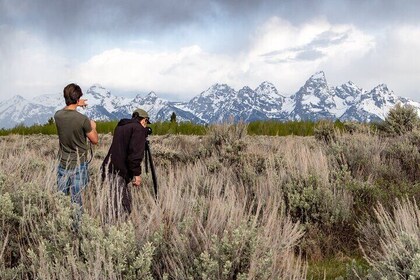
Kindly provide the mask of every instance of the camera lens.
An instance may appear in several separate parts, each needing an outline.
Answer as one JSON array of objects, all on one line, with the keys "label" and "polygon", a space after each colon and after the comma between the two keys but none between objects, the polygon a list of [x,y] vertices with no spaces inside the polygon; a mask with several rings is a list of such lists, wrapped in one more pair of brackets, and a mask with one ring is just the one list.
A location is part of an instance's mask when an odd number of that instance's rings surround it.
[{"label": "camera lens", "polygon": [[152,128],[151,127],[147,127],[147,134],[150,135],[152,134]]}]

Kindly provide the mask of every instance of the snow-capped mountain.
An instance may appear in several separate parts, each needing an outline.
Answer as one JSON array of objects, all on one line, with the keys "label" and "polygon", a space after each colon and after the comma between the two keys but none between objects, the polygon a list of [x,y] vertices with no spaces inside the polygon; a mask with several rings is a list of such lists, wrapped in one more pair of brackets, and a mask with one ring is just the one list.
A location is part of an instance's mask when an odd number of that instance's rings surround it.
[{"label": "snow-capped mountain", "polygon": [[294,120],[324,119],[332,119],[337,118],[336,114],[338,110],[335,98],[339,100],[341,99],[335,96],[334,89],[329,87],[326,80],[323,72],[319,72],[314,75],[308,80],[306,82],[304,86],[300,88],[298,92],[291,96],[294,103],[294,108],[290,114],[290,118]]},{"label": "snow-capped mountain", "polygon": [[186,108],[205,123],[225,122],[230,120],[237,121],[241,120],[247,122],[256,120],[273,119],[285,119],[288,115],[282,110],[282,106],[285,101],[285,97],[279,94],[276,88],[270,82],[264,82],[254,90],[246,86],[237,91],[225,84],[216,84],[192,99],[187,103]]},{"label": "snow-capped mountain", "polygon": [[[190,100],[186,106],[186,108],[201,120],[205,122],[218,122],[223,121],[226,116],[223,114],[224,110],[222,109],[227,107],[231,109],[231,104],[237,96],[237,92],[232,88],[225,84],[215,84],[205,91],[204,91],[197,96]],[[233,110],[229,111],[233,113]]]},{"label": "snow-capped mountain", "polygon": [[23,98],[22,96],[16,95],[10,99],[5,102],[0,103],[0,127],[6,128],[10,128],[20,124],[30,125],[42,123],[46,123],[48,119],[52,116],[51,113],[54,112],[54,107],[42,105],[35,102],[31,102]]},{"label": "snow-capped mountain", "polygon": [[[359,95],[359,99],[349,108],[341,118],[344,120],[363,121],[378,121],[384,119],[388,113],[390,108],[394,107],[396,103],[406,104],[410,103],[408,99],[396,96],[393,92],[388,89],[386,85],[382,84],[383,85],[379,85],[369,92],[365,92]],[[418,104],[413,103],[414,107],[419,107]]]},{"label": "snow-capped mountain", "polygon": [[[84,94],[82,98],[87,99],[88,107],[79,109],[82,113],[95,120],[114,120],[124,118],[129,118],[133,110],[137,108],[142,108],[147,110],[152,121],[161,121],[168,120],[174,111],[178,121],[189,121],[202,124],[241,120],[246,122],[271,119],[280,120],[304,120],[335,119],[367,122],[383,120],[391,108],[398,103],[411,105],[417,108],[420,115],[420,103],[399,97],[384,84],[380,85],[369,91],[360,88],[350,81],[340,86],[332,87],[327,82],[324,72],[318,72],[311,76],[297,92],[287,97],[279,93],[274,85],[266,81],[254,89],[246,86],[237,91],[228,85],[224,84],[215,84],[187,102],[172,102],[158,97],[156,93],[152,92],[143,97],[139,94],[134,98],[130,98],[113,95],[109,90],[97,84],[89,88]],[[46,123],[48,119],[52,117],[56,111],[64,107],[64,100],[61,93],[51,95],[42,95],[28,101],[19,95],[0,103],[0,128],[10,128],[20,124],[28,125]]]}]

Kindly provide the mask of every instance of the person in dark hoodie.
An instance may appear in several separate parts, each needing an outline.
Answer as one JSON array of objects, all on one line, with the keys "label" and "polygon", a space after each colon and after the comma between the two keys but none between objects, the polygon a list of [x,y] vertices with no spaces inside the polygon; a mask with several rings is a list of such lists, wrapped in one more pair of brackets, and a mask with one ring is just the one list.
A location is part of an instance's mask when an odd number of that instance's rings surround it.
[{"label": "person in dark hoodie", "polygon": [[112,143],[108,152],[101,166],[103,180],[108,180],[111,184],[113,191],[112,195],[114,200],[116,214],[120,213],[121,206],[119,201],[121,201],[123,211],[130,215],[132,202],[131,191],[129,187],[131,181],[133,186],[140,186],[141,182],[141,165],[144,155],[147,132],[147,125],[150,124],[148,113],[142,109],[136,109],[133,113],[131,119],[121,119],[115,128]]}]

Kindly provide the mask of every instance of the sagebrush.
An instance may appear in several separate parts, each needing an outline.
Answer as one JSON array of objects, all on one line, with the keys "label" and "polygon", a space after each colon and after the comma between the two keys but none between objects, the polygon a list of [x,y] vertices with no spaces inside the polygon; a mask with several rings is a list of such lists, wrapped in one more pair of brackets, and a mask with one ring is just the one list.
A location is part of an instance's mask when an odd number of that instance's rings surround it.
[{"label": "sagebrush", "polygon": [[[307,271],[307,261],[315,262],[327,258],[351,259],[362,254],[358,243],[365,235],[356,225],[369,221],[377,227],[380,223],[374,219],[374,206],[379,202],[388,211],[395,203],[395,198],[402,198],[408,195],[418,201],[420,197],[419,168],[420,133],[415,129],[405,135],[386,137],[371,130],[335,130],[333,137],[323,138],[290,136],[286,137],[247,135],[247,124],[240,124],[210,126],[204,136],[167,135],[149,137],[158,178],[159,190],[158,200],[154,199],[150,174],[143,174],[143,186],[133,190],[133,213],[125,220],[112,205],[109,194],[113,186],[101,182],[99,168],[112,139],[111,134],[101,134],[100,143],[94,150],[93,159],[90,165],[90,183],[84,192],[84,213],[79,223],[75,223],[76,217],[69,199],[56,191],[56,153],[58,140],[56,136],[35,135],[27,136],[12,135],[0,138],[0,279],[69,279],[216,279],[324,279]],[[379,246],[370,248],[364,247],[365,252],[379,250]],[[366,258],[375,269],[370,253]],[[365,275],[374,275],[363,266]]]}]

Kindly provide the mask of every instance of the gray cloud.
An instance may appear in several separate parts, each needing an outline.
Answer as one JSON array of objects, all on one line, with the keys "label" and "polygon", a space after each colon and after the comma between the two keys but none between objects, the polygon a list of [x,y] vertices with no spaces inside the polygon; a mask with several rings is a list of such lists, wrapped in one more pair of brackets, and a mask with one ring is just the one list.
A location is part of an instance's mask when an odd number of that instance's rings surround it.
[{"label": "gray cloud", "polygon": [[[281,63],[285,63],[295,61],[313,61],[321,58],[326,55],[320,49],[335,45],[338,45],[345,41],[349,37],[349,33],[339,33],[331,31],[327,31],[322,33],[314,38],[312,41],[307,44],[300,47],[295,48],[291,48],[284,50],[278,50],[263,54],[260,56],[265,58],[267,63],[274,64]],[[284,56],[285,53],[292,53],[286,58],[278,58]]]},{"label": "gray cloud", "polygon": [[162,29],[171,29],[184,24],[202,21],[202,15],[211,16],[214,12],[210,3],[202,1],[167,1],[161,0],[149,1],[123,0],[119,1],[107,0],[102,1],[90,0],[62,0],[58,1],[42,0],[24,0],[16,1],[0,0],[1,14],[1,22],[14,25],[31,27],[38,30],[42,30],[51,35],[63,38],[77,35],[81,33],[101,33],[114,35],[123,32],[127,34],[147,33]]},{"label": "gray cloud", "polygon": [[[22,51],[33,50],[33,45],[39,44],[38,49],[46,48],[47,57],[62,57],[69,64],[77,63],[113,47],[125,48],[130,41],[143,42],[148,41],[175,49],[193,44],[197,44],[208,52],[226,55],[228,48],[234,54],[247,51],[250,47],[253,33],[270,18],[275,16],[284,19],[297,28],[302,24],[317,18],[324,18],[328,23],[352,25],[366,33],[382,32],[404,23],[419,25],[420,1],[400,0],[249,0],[111,0],[0,0],[0,57],[2,61],[1,73],[6,84],[10,81],[9,67],[19,68],[21,65],[16,62]],[[264,60],[268,63],[275,64],[297,61],[314,61],[324,56],[321,48],[339,44],[348,39],[348,34],[342,33],[325,32],[306,45],[301,47],[287,50],[291,54],[282,56],[286,50],[277,50],[263,55]],[[390,49],[383,57],[374,59],[370,68],[383,83],[394,76],[384,76],[383,67],[378,67],[378,62],[395,53]],[[346,66],[340,76],[354,77],[361,70],[349,71]],[[401,68],[411,73],[410,67],[402,64]],[[394,68],[390,67],[389,73],[395,73]],[[9,90],[0,89],[0,95]],[[173,47],[176,38],[179,45]],[[360,67],[366,64],[364,57]],[[32,36],[30,40],[26,38],[28,34]],[[413,84],[407,81],[407,86]],[[396,53],[404,53],[405,50]]]},{"label": "gray cloud", "polygon": [[349,37],[349,33],[340,33],[329,31],[328,31],[319,35],[307,45],[307,47],[314,48],[322,47],[326,47],[339,44],[343,42]]},{"label": "gray cloud", "polygon": [[310,50],[305,50],[301,52],[299,52],[295,58],[295,60],[298,60],[303,61],[301,60],[307,61],[311,61],[324,57],[325,55],[324,53],[318,50],[312,49],[308,49]]},{"label": "gray cloud", "polygon": [[261,1],[247,0],[215,0],[211,1],[189,0],[122,0],[118,1],[110,0],[62,0],[58,1],[44,0],[22,0],[16,1],[0,0],[0,23],[29,27],[35,30],[41,30],[50,36],[54,36],[58,38],[79,37],[83,34],[153,34],[157,31],[173,32],[180,27],[194,25],[198,28],[207,26],[216,22],[233,24],[237,23],[247,25],[254,21],[263,20],[270,16],[278,16],[286,19],[295,24],[317,16],[322,16],[333,22],[342,22],[370,26],[381,25],[385,22],[392,21],[404,22],[417,21],[420,5],[420,1],[409,1],[387,0],[380,1],[348,0],[337,1],[333,0],[292,0],[288,1],[268,0]]},{"label": "gray cloud", "polygon": [[290,55],[285,58],[281,58],[281,56],[277,57],[277,55],[279,55],[283,53],[284,52],[273,52],[269,55],[263,55],[265,58],[265,62],[271,64],[277,64],[294,62],[299,61],[312,61],[325,57],[325,54],[321,51],[314,49],[300,49],[298,50],[296,49],[293,54],[295,55]]}]

